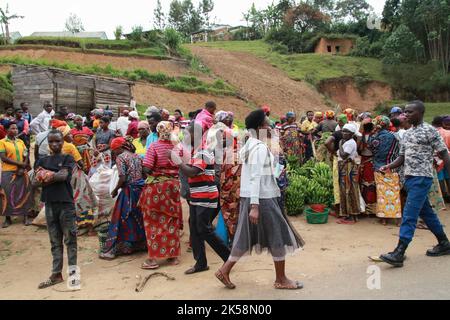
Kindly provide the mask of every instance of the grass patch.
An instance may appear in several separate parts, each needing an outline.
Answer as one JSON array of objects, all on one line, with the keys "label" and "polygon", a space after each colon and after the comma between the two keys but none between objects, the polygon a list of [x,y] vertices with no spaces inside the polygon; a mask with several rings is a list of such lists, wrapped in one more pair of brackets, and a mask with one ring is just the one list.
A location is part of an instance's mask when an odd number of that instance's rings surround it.
[{"label": "grass patch", "polygon": [[59,37],[24,37],[15,42],[18,44],[45,45],[50,45],[76,48],[89,49],[98,49],[121,50],[131,50],[141,48],[156,47],[158,44],[153,44],[149,42],[142,42],[127,40],[105,40],[99,39],[81,38]]},{"label": "grass patch", "polygon": [[[439,116],[446,115],[450,115],[450,102],[437,102],[435,103],[425,103],[426,110],[424,120],[429,123],[431,123],[434,117]],[[383,114],[388,115],[392,107],[392,106],[396,105],[401,106],[405,106],[408,101],[400,100],[394,100],[390,101],[387,101],[377,106],[375,110],[376,114]]]},{"label": "grass patch", "polygon": [[[151,73],[144,69],[136,69],[131,71],[115,69],[110,65],[104,66],[94,65],[84,66],[68,63],[51,62],[40,59],[30,59],[17,56],[11,57],[0,57],[0,64],[34,65],[46,67],[52,67],[67,70],[72,72],[106,76],[126,79],[132,81],[142,81],[163,86],[173,91],[197,93],[205,93],[215,95],[226,95],[231,96],[236,95],[236,90],[225,82],[218,80],[211,84],[203,82],[194,77],[190,76],[170,77],[163,73]],[[0,82],[1,85],[1,77]]]},{"label": "grass patch", "polygon": [[272,50],[271,45],[261,40],[255,41],[225,41],[219,42],[199,43],[192,45],[186,45],[187,49],[191,46],[198,46],[216,48],[220,48],[231,51],[244,52],[250,53],[264,59],[274,66],[282,70],[287,73],[289,77],[295,80],[306,81],[315,85],[321,81],[332,78],[349,77],[354,77],[359,75],[363,75],[372,80],[387,82],[382,73],[382,65],[381,61],[377,59],[347,56],[310,54],[293,54],[285,55]]}]

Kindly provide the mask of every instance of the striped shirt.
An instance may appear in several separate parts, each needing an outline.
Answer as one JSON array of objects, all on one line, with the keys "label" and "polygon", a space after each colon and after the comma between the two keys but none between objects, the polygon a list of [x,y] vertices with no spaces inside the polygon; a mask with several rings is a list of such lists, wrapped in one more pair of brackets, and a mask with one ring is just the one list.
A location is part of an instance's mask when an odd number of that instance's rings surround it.
[{"label": "striped shirt", "polygon": [[160,140],[156,142],[151,144],[146,154],[143,162],[143,166],[153,171],[153,176],[168,175],[178,177],[179,170],[178,166],[173,163],[169,156],[168,152],[173,150],[174,146],[171,141]]},{"label": "striped shirt", "polygon": [[215,181],[214,155],[210,152],[206,150],[200,150],[195,153],[191,161],[190,165],[199,169],[202,171],[196,176],[188,179],[190,190],[190,204],[196,206],[211,208],[218,208],[218,202],[219,194],[217,185]]}]

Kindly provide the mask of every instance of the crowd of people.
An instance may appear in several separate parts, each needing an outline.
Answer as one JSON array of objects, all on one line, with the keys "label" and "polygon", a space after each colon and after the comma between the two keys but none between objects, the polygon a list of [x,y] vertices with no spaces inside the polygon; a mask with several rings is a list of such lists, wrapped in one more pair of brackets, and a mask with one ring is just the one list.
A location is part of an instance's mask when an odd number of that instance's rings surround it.
[{"label": "crowd of people", "polygon": [[[180,263],[183,222],[182,197],[189,204],[189,239],[188,250],[192,250],[195,266],[185,271],[187,275],[209,270],[205,248],[205,241],[225,263],[214,275],[228,288],[235,289],[229,274],[238,260],[247,253],[269,251],[273,257],[276,276],[274,287],[278,289],[301,289],[304,284],[289,279],[285,273],[285,256],[304,247],[304,241],[291,224],[286,214],[285,195],[289,183],[288,164],[301,165],[312,159],[328,163],[333,170],[334,212],[340,224],[355,224],[361,216],[376,216],[384,225],[390,220],[402,221],[399,245],[395,251],[380,257],[384,262],[402,267],[406,248],[411,241],[416,227],[429,228],[437,237],[439,244],[428,253],[432,256],[450,254],[450,245],[435,212],[445,207],[444,201],[450,201],[450,159],[447,152],[450,147],[450,117],[436,117],[431,126],[423,123],[424,105],[419,101],[410,102],[405,109],[393,106],[389,117],[347,109],[338,115],[332,110],[324,112],[309,112],[298,122],[295,112],[289,112],[277,122],[272,121],[270,107],[264,106],[250,113],[245,120],[245,129],[235,125],[233,112],[217,111],[217,105],[211,101],[185,119],[180,109],[173,113],[157,107],[148,107],[142,118],[134,108],[122,108],[116,122],[110,108],[94,110],[85,116],[72,114],[64,106],[55,111],[51,103],[45,103],[42,112],[34,120],[28,111],[28,104],[22,103],[20,109],[7,109],[0,122],[0,157],[2,161],[1,212],[5,218],[2,228],[10,227],[13,216],[22,216],[26,226],[43,209],[50,238],[53,261],[52,276],[38,287],[47,288],[63,281],[63,242],[67,247],[69,266],[75,266],[77,258],[77,239],[80,230],[86,229],[88,235],[95,235],[96,222],[103,216],[109,223],[107,238],[99,255],[101,259],[112,260],[119,256],[146,251],[148,256],[141,266],[146,270],[156,270],[164,263],[172,267]],[[110,172],[106,182],[111,185],[106,197],[100,197],[96,192],[102,183],[97,179],[100,172]],[[226,238],[220,237],[212,224],[218,216],[225,222]],[[100,205],[109,197],[113,201],[111,206]],[[32,140],[34,144],[33,158],[30,154]],[[418,216],[424,220],[417,225]]]}]

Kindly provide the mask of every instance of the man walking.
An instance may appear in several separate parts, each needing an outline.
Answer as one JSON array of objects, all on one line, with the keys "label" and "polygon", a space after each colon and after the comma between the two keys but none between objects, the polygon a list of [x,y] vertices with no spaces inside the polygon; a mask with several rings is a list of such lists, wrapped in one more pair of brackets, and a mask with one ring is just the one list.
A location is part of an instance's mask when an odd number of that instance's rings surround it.
[{"label": "man walking", "polygon": [[400,239],[397,247],[393,252],[381,255],[380,258],[385,262],[396,267],[403,267],[404,255],[407,248],[413,238],[419,216],[426,224],[430,231],[434,234],[438,241],[438,245],[426,252],[427,256],[434,257],[446,255],[450,255],[450,244],[437,215],[433,210],[428,199],[428,194],[433,183],[433,156],[436,151],[443,160],[445,164],[445,168],[450,174],[450,158],[446,145],[437,130],[430,125],[423,122],[425,107],[422,101],[413,101],[406,106],[405,113],[409,122],[412,126],[411,130],[406,131],[401,146],[399,156],[394,162],[380,169],[383,173],[404,165],[405,185],[408,195],[403,215],[403,219],[400,231]]}]

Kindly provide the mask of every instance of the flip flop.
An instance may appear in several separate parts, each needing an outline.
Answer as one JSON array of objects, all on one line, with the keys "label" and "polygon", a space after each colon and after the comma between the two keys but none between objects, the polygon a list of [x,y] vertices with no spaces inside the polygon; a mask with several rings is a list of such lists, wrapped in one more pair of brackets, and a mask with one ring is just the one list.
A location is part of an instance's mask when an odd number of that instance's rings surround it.
[{"label": "flip flop", "polygon": [[219,270],[215,273],[215,277],[228,289],[232,290],[236,288],[236,287],[231,281],[227,281],[224,276],[222,272]]},{"label": "flip flop", "polygon": [[283,285],[279,283],[275,283],[274,286],[275,289],[280,290],[299,290],[304,288],[302,287],[304,287],[302,283],[298,281],[295,282],[295,287],[293,286],[287,285]]},{"label": "flip flop", "polygon": [[49,278],[49,279],[44,282],[43,281],[40,285],[39,283],[38,289],[43,289],[48,288],[50,287],[61,283],[65,281],[63,279],[53,280]]},{"label": "flip flop", "polygon": [[141,267],[141,269],[146,270],[155,270],[160,268],[160,267],[158,264],[154,264],[150,265],[145,262],[144,262]]}]

